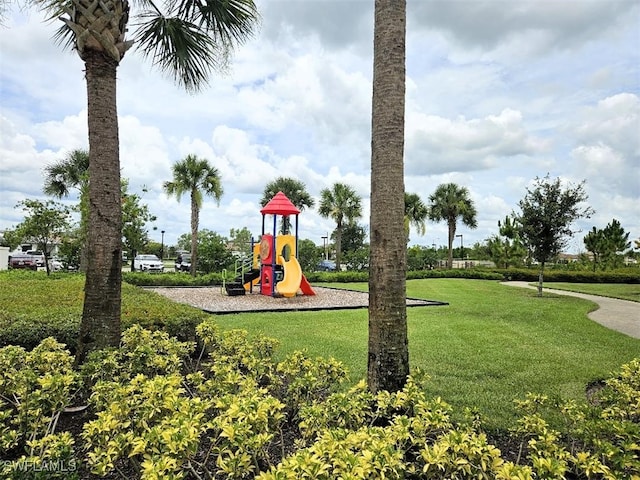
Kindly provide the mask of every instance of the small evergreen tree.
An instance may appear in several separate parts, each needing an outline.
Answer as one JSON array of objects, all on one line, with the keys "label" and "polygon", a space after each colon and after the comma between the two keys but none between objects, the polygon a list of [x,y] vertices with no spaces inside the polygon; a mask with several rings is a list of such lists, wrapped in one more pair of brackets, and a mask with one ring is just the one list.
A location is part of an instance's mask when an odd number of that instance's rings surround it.
[{"label": "small evergreen tree", "polygon": [[539,272],[538,295],[542,296],[544,268],[546,263],[557,257],[566,246],[569,238],[574,235],[570,225],[578,219],[583,217],[588,218],[594,213],[592,207],[580,205],[588,199],[584,186],[584,181],[575,186],[569,185],[564,189],[559,178],[551,180],[548,174],[543,178],[535,177],[533,188],[528,188],[525,197],[519,201],[520,214],[513,214],[519,224],[523,242],[528,249],[533,259],[539,263]]},{"label": "small evergreen tree", "polygon": [[610,268],[615,268],[621,265],[624,252],[630,248],[629,233],[624,230],[618,220],[614,219],[603,229],[598,229],[594,226],[590,232],[584,238],[585,248],[593,255],[593,272],[600,263],[601,269]]}]

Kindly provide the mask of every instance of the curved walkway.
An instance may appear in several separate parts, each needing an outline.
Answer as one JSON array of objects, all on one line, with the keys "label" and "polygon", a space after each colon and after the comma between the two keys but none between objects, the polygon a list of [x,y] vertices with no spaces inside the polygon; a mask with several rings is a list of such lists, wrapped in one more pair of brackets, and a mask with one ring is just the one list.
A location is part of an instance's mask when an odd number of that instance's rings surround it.
[{"label": "curved walkway", "polygon": [[[635,338],[640,338],[640,303],[600,296],[562,290],[552,289],[544,287],[542,293],[547,292],[560,295],[566,295],[586,299],[594,302],[598,304],[599,308],[589,313],[587,317],[606,327],[620,332]],[[524,281],[508,281],[502,283],[509,286],[537,289],[538,288]]]}]

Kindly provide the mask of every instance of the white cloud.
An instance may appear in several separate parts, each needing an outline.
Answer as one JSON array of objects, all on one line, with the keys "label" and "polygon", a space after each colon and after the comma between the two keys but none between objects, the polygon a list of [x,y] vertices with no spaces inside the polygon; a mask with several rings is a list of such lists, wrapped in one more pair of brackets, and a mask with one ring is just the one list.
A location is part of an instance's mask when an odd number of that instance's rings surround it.
[{"label": "white cloud", "polygon": [[546,142],[529,135],[522,124],[522,115],[517,111],[506,109],[498,115],[491,115],[485,118],[468,120],[462,116],[454,120],[422,114],[407,114],[407,172],[411,174],[435,174],[456,171],[471,171],[495,168],[499,166],[501,159],[523,155],[533,155],[544,151],[547,147]]},{"label": "white cloud", "polygon": [[[596,216],[580,226],[603,226],[615,216],[634,238],[640,237],[637,208],[639,202],[640,146],[637,28],[640,2],[579,0],[498,2],[408,0],[407,83],[405,165],[407,191],[418,193],[426,201],[438,184],[451,181],[468,187],[477,205],[479,229],[462,231],[467,246],[496,232],[498,220],[515,208],[534,176],[557,176],[577,182],[584,178]],[[363,198],[363,225],[369,222],[371,92],[373,1],[351,1],[259,0],[263,25],[256,38],[236,50],[230,70],[197,95],[187,95],[133,51],[128,52],[117,72],[122,172],[158,218],[153,236],[164,230],[167,246],[189,230],[189,199],[178,202],[162,193],[162,183],[171,177],[171,166],[189,153],[205,157],[220,170],[225,192],[220,205],[206,198],[200,226],[227,236],[229,229],[247,227],[255,234],[260,233],[259,201],[265,184],[279,176],[293,176],[304,182],[317,201],[321,190],[339,181],[352,185]],[[64,52],[50,40],[57,25],[43,25],[40,15],[11,11],[7,28],[0,29],[0,230],[20,220],[20,214],[13,207],[19,199],[42,196],[42,168],[72,150],[87,147],[86,98],[82,63],[75,52]],[[313,209],[300,214],[301,236],[322,243],[320,238],[336,226]],[[446,225],[429,223],[426,235],[411,240],[428,245],[446,242]]]},{"label": "white cloud", "polygon": [[592,178],[595,187],[614,190],[632,197],[638,197],[640,187],[640,99],[636,94],[624,93],[602,99],[596,106],[584,108],[578,124],[574,130],[577,144],[570,153],[576,161],[577,170]]}]

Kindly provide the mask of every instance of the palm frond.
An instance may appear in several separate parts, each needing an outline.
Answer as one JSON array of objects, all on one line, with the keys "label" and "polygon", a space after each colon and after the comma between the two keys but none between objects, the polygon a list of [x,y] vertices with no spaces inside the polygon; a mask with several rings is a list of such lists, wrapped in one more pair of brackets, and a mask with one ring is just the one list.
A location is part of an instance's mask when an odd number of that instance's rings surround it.
[{"label": "palm frond", "polygon": [[228,49],[232,48],[233,44],[241,44],[253,35],[253,30],[259,19],[259,15],[254,0],[170,0],[175,6],[180,17],[199,24],[211,34],[216,42]]},{"label": "palm frond", "polygon": [[135,40],[138,49],[165,73],[169,75],[188,91],[195,92],[208,82],[211,70],[223,70],[227,62],[227,55],[204,30],[195,24],[176,17],[164,17],[155,12],[149,11],[139,17],[146,20],[136,25],[137,33]]}]

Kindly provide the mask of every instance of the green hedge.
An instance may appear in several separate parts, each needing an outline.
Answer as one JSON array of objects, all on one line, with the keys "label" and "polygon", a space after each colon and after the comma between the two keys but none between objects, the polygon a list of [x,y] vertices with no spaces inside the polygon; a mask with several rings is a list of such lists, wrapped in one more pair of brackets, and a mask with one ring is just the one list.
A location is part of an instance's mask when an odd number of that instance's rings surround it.
[{"label": "green hedge", "polygon": [[141,286],[208,286],[221,285],[223,282],[223,274],[219,273],[204,274],[200,274],[194,277],[187,273],[176,273],[170,272],[159,274],[154,274],[138,272],[123,272],[123,281],[132,285]]},{"label": "green hedge", "polygon": [[[538,281],[538,268],[504,269],[472,268],[470,269],[440,269],[411,271],[407,272],[407,279],[446,278],[461,278],[491,280],[515,280],[533,282]],[[617,283],[636,284],[640,283],[640,269],[627,269],[614,271],[600,272],[546,269],[544,275],[544,282],[595,283]],[[158,275],[143,273],[125,273],[122,278],[128,283],[139,286],[206,286],[221,285],[224,280],[222,273],[215,273],[193,277],[183,273],[169,273]],[[368,272],[342,271],[340,272],[310,272],[304,274],[310,283],[337,283],[368,282]]]},{"label": "green hedge", "polygon": [[[640,283],[640,273],[637,268],[630,271],[621,270],[600,272],[545,269],[543,281],[545,282],[590,283],[614,283],[636,284]],[[539,269],[494,269],[493,272],[501,274],[505,280],[536,282],[538,281]]]},{"label": "green hedge", "polygon": [[[31,349],[50,336],[67,345],[71,350],[75,350],[83,304],[84,275],[55,274],[48,277],[42,272],[0,271],[0,346],[11,345],[18,345]],[[122,325],[124,329],[136,324],[152,330],[163,330],[182,341],[195,339],[195,327],[209,316],[199,309],[173,302],[155,293],[124,283],[122,287]],[[160,277],[154,275],[144,274],[148,277]]]},{"label": "green hedge", "polygon": [[[123,273],[123,280],[128,283],[139,286],[213,286],[222,285],[224,281],[223,274],[215,273],[193,277],[183,273],[169,273],[156,275],[145,273]],[[442,278],[463,278],[493,280],[503,280],[503,273],[480,269],[454,269],[450,270],[424,270],[407,272],[407,279]],[[304,273],[309,283],[340,283],[367,282],[369,277],[368,272],[346,271],[339,272],[314,272]]]}]

